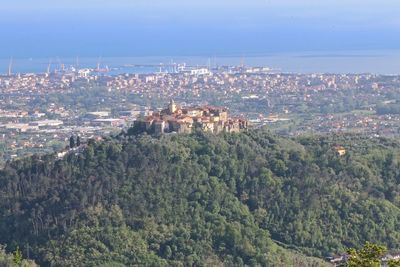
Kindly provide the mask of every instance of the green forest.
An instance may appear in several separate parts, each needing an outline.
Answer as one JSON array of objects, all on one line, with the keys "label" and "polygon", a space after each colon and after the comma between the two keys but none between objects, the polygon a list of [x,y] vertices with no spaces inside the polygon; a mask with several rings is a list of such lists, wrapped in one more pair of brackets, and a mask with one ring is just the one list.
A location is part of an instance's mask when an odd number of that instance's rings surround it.
[{"label": "green forest", "polygon": [[[34,260],[40,266],[291,266],[324,266],[324,257],[353,248],[360,248],[369,240],[397,250],[400,243],[400,143],[395,140],[354,135],[306,136],[290,139],[277,136],[264,129],[239,133],[215,135],[199,132],[188,135],[173,134],[156,137],[145,135],[121,135],[96,142],[90,140],[82,152],[72,152],[59,161],[54,154],[30,157],[8,163],[0,173],[0,260],[15,259],[11,254],[20,251],[21,257]],[[333,148],[339,145],[346,149],[346,155],[340,156]],[[18,266],[35,266],[33,262],[20,259]]]}]

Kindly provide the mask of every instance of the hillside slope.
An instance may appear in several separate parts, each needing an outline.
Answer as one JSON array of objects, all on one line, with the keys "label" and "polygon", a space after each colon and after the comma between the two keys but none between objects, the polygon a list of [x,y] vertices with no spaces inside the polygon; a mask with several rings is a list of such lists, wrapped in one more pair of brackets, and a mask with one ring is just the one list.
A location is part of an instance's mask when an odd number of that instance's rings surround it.
[{"label": "hillside slope", "polygon": [[[385,140],[367,140],[356,136],[328,138],[314,137],[291,140],[280,138],[260,130],[237,134],[211,135],[200,133],[189,135],[171,135],[155,138],[148,136],[121,137],[97,143],[91,142],[82,154],[71,154],[62,160],[56,160],[54,156],[34,157],[10,163],[0,173],[0,242],[12,249],[17,246],[29,251],[36,261],[44,266],[289,266],[321,266],[323,261],[303,256],[299,252],[320,257],[332,252],[342,251],[349,246],[360,246],[367,240],[378,241],[394,249],[400,241],[400,230],[398,144]],[[346,155],[340,158],[332,149],[332,142],[339,142],[350,149]],[[286,248],[279,247],[273,240],[283,244]]]}]

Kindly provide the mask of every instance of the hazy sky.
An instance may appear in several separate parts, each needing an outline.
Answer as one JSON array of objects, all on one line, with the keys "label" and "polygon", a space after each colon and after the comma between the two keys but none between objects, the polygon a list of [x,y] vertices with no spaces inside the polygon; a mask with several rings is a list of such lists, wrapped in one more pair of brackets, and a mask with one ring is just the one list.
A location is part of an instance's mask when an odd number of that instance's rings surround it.
[{"label": "hazy sky", "polygon": [[197,55],[216,55],[263,54],[292,51],[390,49],[400,49],[400,1],[396,0],[231,0],[106,0],[0,0],[0,35],[2,41],[0,45],[0,57],[86,56]]}]

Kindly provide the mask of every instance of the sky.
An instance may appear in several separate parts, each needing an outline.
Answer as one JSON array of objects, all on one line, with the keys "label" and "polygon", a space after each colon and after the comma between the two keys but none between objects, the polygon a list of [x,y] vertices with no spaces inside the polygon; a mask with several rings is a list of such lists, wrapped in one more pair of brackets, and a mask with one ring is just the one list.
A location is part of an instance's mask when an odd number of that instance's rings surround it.
[{"label": "sky", "polygon": [[196,0],[72,0],[0,0],[0,34],[1,38],[0,57],[5,58],[9,57],[102,56],[191,56],[258,55],[293,52],[310,51],[377,50],[400,49],[400,1],[396,0]]}]

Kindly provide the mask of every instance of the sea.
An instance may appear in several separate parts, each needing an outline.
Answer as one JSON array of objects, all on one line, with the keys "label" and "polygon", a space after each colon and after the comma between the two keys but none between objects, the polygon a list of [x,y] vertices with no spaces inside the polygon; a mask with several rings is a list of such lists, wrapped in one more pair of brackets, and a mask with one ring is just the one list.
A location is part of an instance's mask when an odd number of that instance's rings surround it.
[{"label": "sea", "polygon": [[94,69],[98,66],[103,69],[107,68],[111,71],[107,74],[139,73],[140,74],[172,71],[171,67],[175,64],[185,64],[189,66],[235,66],[244,65],[250,67],[257,67],[262,66],[271,68],[273,72],[290,73],[331,73],[344,74],[367,73],[391,75],[396,75],[400,74],[400,50],[368,50],[364,51],[319,51],[284,53],[275,53],[258,55],[206,56],[174,56],[152,57],[145,56],[139,57],[86,57],[82,56],[76,57],[30,58],[0,58],[0,74],[7,74],[10,63],[12,60],[12,73],[45,73],[49,67],[51,71],[58,69],[63,65],[67,68],[89,68]]}]

